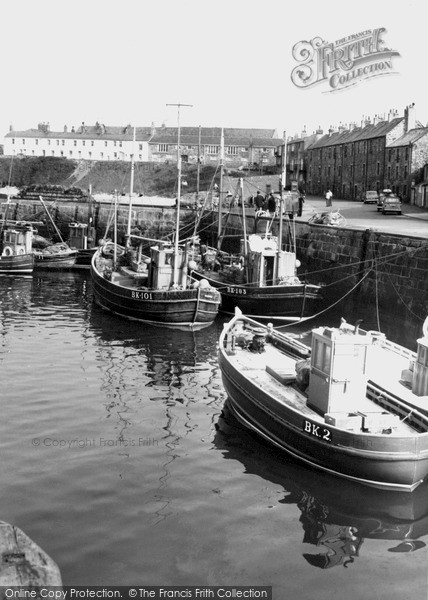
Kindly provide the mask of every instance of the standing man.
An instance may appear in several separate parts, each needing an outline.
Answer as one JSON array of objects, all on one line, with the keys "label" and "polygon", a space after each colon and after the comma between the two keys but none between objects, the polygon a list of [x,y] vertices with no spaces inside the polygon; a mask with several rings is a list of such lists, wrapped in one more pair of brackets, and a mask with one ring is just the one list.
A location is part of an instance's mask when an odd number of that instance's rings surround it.
[{"label": "standing man", "polygon": [[254,200],[255,204],[255,209],[256,211],[264,209],[263,208],[263,207],[265,199],[263,195],[262,195],[260,191],[259,190]]},{"label": "standing man", "polygon": [[332,205],[332,199],[333,195],[330,189],[329,189],[326,194],[325,196],[326,200],[326,205],[327,207],[331,207]]},{"label": "standing man", "polygon": [[298,203],[298,211],[297,216],[300,217],[302,216],[303,206],[305,199],[305,195],[303,191],[302,190],[299,194]]},{"label": "standing man", "polygon": [[276,199],[273,193],[272,192],[269,194],[268,203],[268,210],[270,214],[275,214],[276,210]]}]

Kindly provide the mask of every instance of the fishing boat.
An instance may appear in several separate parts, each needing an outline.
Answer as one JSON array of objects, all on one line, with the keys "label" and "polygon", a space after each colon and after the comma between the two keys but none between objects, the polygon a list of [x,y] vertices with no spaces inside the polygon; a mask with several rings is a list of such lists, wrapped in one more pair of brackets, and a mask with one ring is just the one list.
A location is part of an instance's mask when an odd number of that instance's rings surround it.
[{"label": "fishing boat", "polygon": [[95,238],[95,229],[86,223],[69,223],[69,234],[68,245],[73,250],[77,250],[77,255],[73,267],[77,269],[90,269],[92,259],[97,249],[94,242]]},{"label": "fishing boat", "polygon": [[65,242],[50,213],[47,208],[43,198],[39,196],[40,201],[57,236],[60,241],[56,243],[43,244],[37,248],[33,247],[33,253],[35,261],[35,268],[38,269],[59,270],[72,268],[76,261],[78,253],[77,249],[73,249]]},{"label": "fishing boat", "polygon": [[[221,312],[233,315],[236,305],[245,314],[261,319],[272,319],[295,320],[314,314],[319,307],[322,296],[322,286],[301,280],[298,275],[298,268],[301,264],[296,255],[294,222],[289,216],[292,212],[292,203],[291,192],[280,192],[277,218],[273,215],[268,214],[264,217],[258,216],[255,221],[255,233],[248,234],[246,228],[245,200],[243,190],[243,179],[240,180],[223,223],[222,219],[221,202],[219,203],[217,251],[207,261],[207,250],[201,257],[199,264],[195,264],[191,274],[197,278],[204,278],[221,292]],[[222,244],[225,237],[228,220],[237,200],[241,206],[243,230],[238,253],[227,254],[222,252]],[[283,243],[284,220],[287,228],[287,242]],[[279,222],[279,235],[273,235],[273,228]],[[261,223],[264,229],[261,233],[257,231]]]},{"label": "fishing boat", "polygon": [[32,251],[32,241],[33,229],[30,224],[15,222],[10,222],[3,221],[1,225],[0,246],[0,274],[14,275],[19,274],[27,275],[33,273],[34,263],[34,257]]},{"label": "fishing boat", "polygon": [[[91,261],[91,274],[95,301],[103,308],[123,317],[144,323],[171,328],[197,330],[211,325],[218,313],[220,302],[220,293],[205,281],[197,281],[189,276],[188,271],[189,256],[188,245],[179,245],[179,223],[181,168],[181,158],[179,154],[178,159],[178,192],[175,237],[174,244],[151,239],[150,256],[142,255],[142,244],[147,243],[147,239],[131,234],[131,219],[134,165],[133,156],[131,163],[131,180],[129,200],[129,212],[127,232],[127,243],[125,247],[117,245],[117,219],[115,218],[113,242],[107,242],[98,248]],[[180,130],[178,126],[178,153],[180,146]],[[131,241],[136,242],[139,249],[131,247]]]},{"label": "fishing boat", "polygon": [[[371,379],[375,370],[374,361],[379,360],[379,348],[386,336],[378,332],[365,332],[344,322],[338,327],[321,327],[313,330],[311,348],[289,335],[276,331],[270,323],[266,326],[238,311],[221,333],[219,345],[219,365],[231,408],[238,420],[273,444],[311,466],[337,476],[368,485],[398,490],[413,491],[428,476],[428,415],[417,409],[417,401],[428,394],[428,367],[422,359],[414,371],[413,391],[400,395],[397,390],[380,389]],[[420,357],[428,356],[428,336],[418,340]],[[409,394],[415,396],[415,404],[409,405]],[[402,396],[408,396],[405,403]]]}]

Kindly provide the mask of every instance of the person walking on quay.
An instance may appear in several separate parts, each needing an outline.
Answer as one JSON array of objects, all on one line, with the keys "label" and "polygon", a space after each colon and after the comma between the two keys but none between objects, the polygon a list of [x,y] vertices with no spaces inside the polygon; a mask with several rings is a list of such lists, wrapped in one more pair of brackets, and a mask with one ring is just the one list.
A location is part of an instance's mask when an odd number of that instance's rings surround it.
[{"label": "person walking on quay", "polygon": [[326,205],[327,207],[331,207],[332,205],[332,199],[333,195],[330,189],[329,189],[325,195],[326,201]]}]

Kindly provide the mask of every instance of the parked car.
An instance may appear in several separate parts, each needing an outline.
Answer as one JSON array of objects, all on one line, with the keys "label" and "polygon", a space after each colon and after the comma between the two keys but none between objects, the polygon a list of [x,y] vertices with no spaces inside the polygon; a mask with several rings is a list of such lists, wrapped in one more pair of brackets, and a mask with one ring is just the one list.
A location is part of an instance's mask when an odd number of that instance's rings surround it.
[{"label": "parked car", "polygon": [[376,191],[366,191],[363,195],[363,202],[364,204],[368,204],[372,203],[375,204],[378,202],[379,196],[378,192]]},{"label": "parked car", "polygon": [[385,189],[380,193],[379,194],[377,202],[377,210],[379,213],[382,209],[384,198],[389,195],[392,194],[392,190],[390,189]]},{"label": "parked car", "polygon": [[402,205],[400,199],[394,194],[390,194],[384,197],[382,208],[382,214],[391,213],[402,214]]}]

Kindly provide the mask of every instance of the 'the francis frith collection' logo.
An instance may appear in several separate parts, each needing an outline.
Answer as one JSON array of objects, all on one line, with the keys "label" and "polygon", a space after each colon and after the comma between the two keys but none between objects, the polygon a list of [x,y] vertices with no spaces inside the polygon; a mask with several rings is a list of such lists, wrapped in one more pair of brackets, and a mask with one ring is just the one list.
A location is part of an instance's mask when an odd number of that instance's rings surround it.
[{"label": "'the francis frith collection' logo", "polygon": [[292,53],[293,57],[299,64],[292,70],[291,77],[294,84],[300,88],[308,88],[323,82],[329,85],[328,93],[345,89],[365,79],[396,73],[393,69],[392,58],[401,56],[398,52],[385,47],[382,36],[386,31],[383,27],[354,34],[330,43],[317,36],[309,41],[300,41],[293,46]]}]

